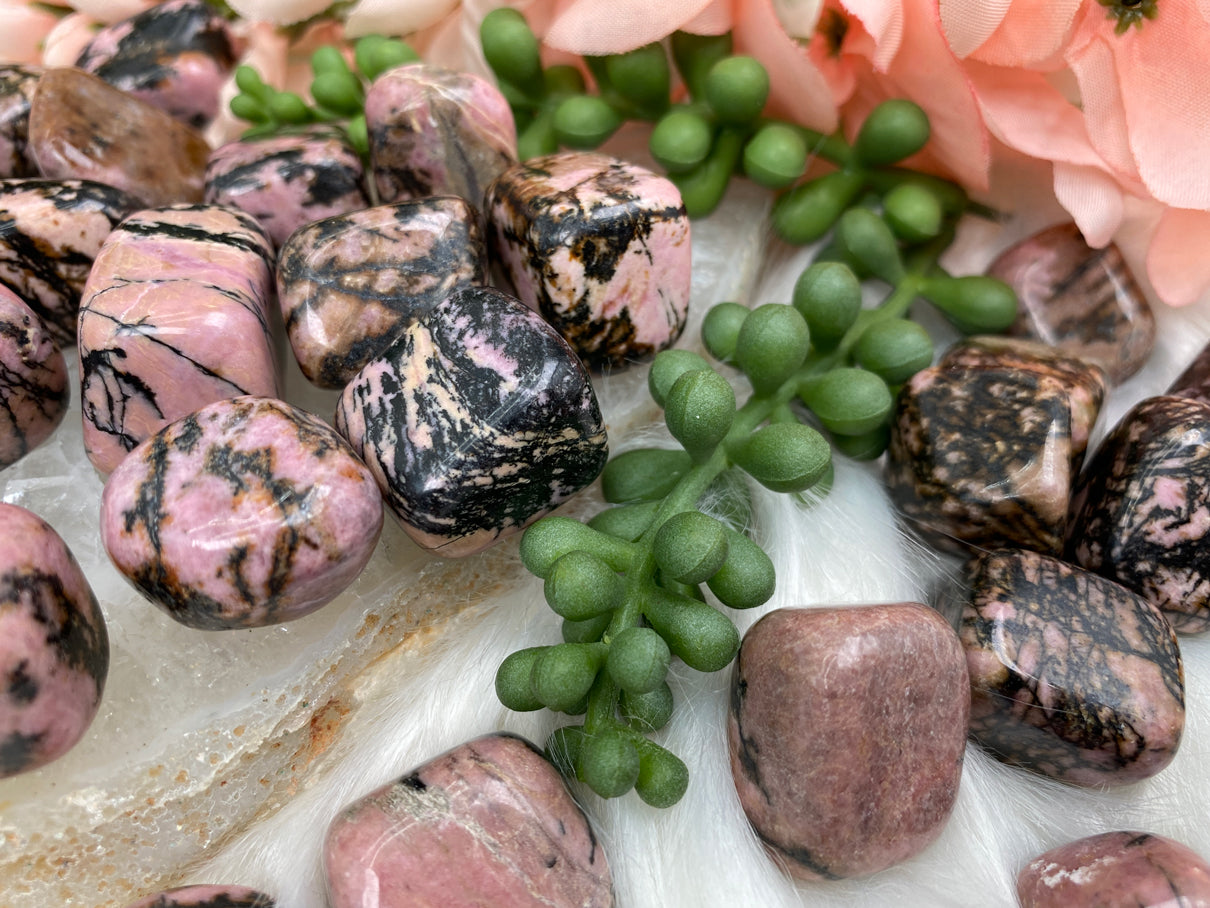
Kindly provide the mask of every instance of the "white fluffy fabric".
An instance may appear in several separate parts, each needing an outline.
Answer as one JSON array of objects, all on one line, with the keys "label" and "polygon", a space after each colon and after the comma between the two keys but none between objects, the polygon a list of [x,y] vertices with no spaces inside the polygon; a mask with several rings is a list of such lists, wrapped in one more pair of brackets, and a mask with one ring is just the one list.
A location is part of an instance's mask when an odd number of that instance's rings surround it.
[{"label": "white fluffy fabric", "polygon": [[[865,879],[809,884],[792,882],[762,848],[742,815],[729,773],[724,727],[730,670],[704,676],[676,665],[671,678],[678,705],[673,721],[657,738],[689,763],[693,779],[685,799],[673,809],[652,810],[632,795],[607,802],[579,787],[574,790],[605,845],[621,908],[772,906],[1015,906],[1014,877],[1028,859],[1063,842],[1102,831],[1127,828],[1171,836],[1210,857],[1210,639],[1182,638],[1189,707],[1185,737],[1174,763],[1152,780],[1113,790],[1080,790],[1000,764],[971,744],[954,813],[938,839],[916,858]],[[514,714],[500,707],[491,690],[495,667],[515,648],[558,640],[558,620],[543,604],[540,581],[515,573],[474,608],[463,612],[420,644],[398,650],[379,662],[356,691],[357,709],[343,734],[293,801],[224,847],[193,873],[193,878],[245,883],[275,894],[285,908],[317,908],[325,904],[320,858],[325,826],[343,805],[473,736],[505,728],[541,742],[555,723],[550,713]],[[758,489],[755,493],[754,532],[777,564],[778,592],[766,607],[736,616],[742,631],[771,608],[925,600],[955,566],[907,537],[899,528],[880,481],[879,466],[838,460],[833,491],[809,506]],[[696,226],[695,247],[704,270],[695,282],[696,324],[707,305],[734,294],[747,304],[786,299],[806,254],[777,245],[755,229],[763,202],[741,186],[721,213]],[[1152,361],[1140,375],[1114,391],[1098,426],[1097,437],[1136,400],[1161,392],[1210,337],[1210,304],[1177,311],[1157,306],[1161,335]],[[979,270],[1006,244],[1059,217],[1044,199],[1024,206],[1004,224],[972,223],[955,249],[950,262],[959,273]],[[600,385],[615,451],[662,435],[638,375],[606,377]],[[568,510],[586,516],[600,505],[591,493]],[[682,344],[697,344],[694,332]]]}]

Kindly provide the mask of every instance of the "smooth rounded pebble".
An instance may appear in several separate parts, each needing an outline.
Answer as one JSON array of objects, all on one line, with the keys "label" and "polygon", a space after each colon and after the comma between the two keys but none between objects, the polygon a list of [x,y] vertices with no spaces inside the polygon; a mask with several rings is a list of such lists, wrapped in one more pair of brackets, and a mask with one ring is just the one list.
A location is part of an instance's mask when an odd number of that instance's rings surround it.
[{"label": "smooth rounded pebble", "polygon": [[50,331],[32,310],[6,287],[0,286],[0,469],[15,463],[47,439],[61,421],[67,409],[70,394],[65,359],[54,343]]}]

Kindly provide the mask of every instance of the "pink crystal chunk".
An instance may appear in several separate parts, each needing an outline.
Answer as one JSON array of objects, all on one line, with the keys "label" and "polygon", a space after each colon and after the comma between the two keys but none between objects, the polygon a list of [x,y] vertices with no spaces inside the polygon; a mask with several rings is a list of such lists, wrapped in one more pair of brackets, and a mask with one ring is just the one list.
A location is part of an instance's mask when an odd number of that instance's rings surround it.
[{"label": "pink crystal chunk", "polygon": [[61,421],[67,409],[70,393],[65,359],[54,343],[51,332],[30,308],[6,287],[0,286],[0,469],[15,463],[48,438]]},{"label": "pink crystal chunk", "polygon": [[1161,836],[1130,831],[1115,831],[1085,838],[1057,847],[1037,857],[1022,869],[1017,878],[1017,894],[1021,908],[1203,908],[1210,905],[1210,864],[1185,845]]},{"label": "pink crystal chunk", "polygon": [[114,565],[155,604],[183,624],[204,629],[260,627],[296,619],[324,605],[356,579],[374,551],[383,521],[381,496],[371,474],[333,429],[317,418],[280,401],[245,397],[217,402],[162,429],[137,447],[108,478],[101,502],[101,539]]},{"label": "pink crystal chunk", "polygon": [[795,876],[805,879],[838,879],[874,873],[919,853],[939,835],[954,805],[962,769],[970,698],[966,666],[957,636],[939,613],[917,602],[886,605],[778,610],[763,617],[745,635],[734,671],[727,729],[733,780],[746,814],[772,855]]},{"label": "pink crystal chunk", "polygon": [[558,772],[531,744],[514,736],[495,734],[463,744],[347,807],[330,825],[323,857],[331,908],[471,908],[606,908],[613,905],[611,877],[606,857],[585,816],[568,793]]},{"label": "pink crystal chunk", "polygon": [[278,904],[270,897],[247,887],[222,885],[198,885],[170,890],[149,896],[131,904],[126,908],[274,908]]},{"label": "pink crystal chunk", "polygon": [[54,529],[34,514],[14,505],[0,503],[0,779],[38,768],[62,756],[80,740],[92,722],[100,705],[109,665],[109,645],[104,619],[89,585],[73,555]]},{"label": "pink crystal chunk", "polygon": [[210,402],[245,395],[279,397],[277,375],[268,323],[273,291],[272,246],[253,218],[234,209],[200,205],[142,211],[128,218],[106,241],[97,256],[82,297],[78,333],[85,449],[94,465],[103,473],[110,472],[134,446],[167,424]]},{"label": "pink crystal chunk", "polygon": [[490,220],[489,239],[520,299],[535,309],[567,338],[590,368],[615,365],[651,355],[671,345],[683,330],[687,316],[691,278],[690,226],[679,192],[671,182],[639,166],[597,154],[564,153],[530,160],[507,171],[491,186],[487,205]]}]

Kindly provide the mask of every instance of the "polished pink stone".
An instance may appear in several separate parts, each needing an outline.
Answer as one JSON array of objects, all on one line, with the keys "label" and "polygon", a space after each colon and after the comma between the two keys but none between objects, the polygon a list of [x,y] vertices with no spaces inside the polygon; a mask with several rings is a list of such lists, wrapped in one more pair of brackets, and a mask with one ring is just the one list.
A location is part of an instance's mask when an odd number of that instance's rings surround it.
[{"label": "polished pink stone", "polygon": [[215,403],[160,430],[131,453],[107,480],[101,503],[101,539],[114,565],[155,604],[185,625],[206,629],[257,627],[300,618],[330,601],[358,577],[374,550],[383,522],[382,499],[371,473],[332,428],[315,417],[279,400],[244,397]]},{"label": "polished pink stone", "polygon": [[99,707],[109,666],[109,645],[104,619],[88,582],[73,555],[54,529],[34,514],[14,505],[0,503],[0,779],[38,768],[63,755],[79,741],[93,721]]},{"label": "polished pink stone", "polygon": [[81,300],[78,327],[85,451],[99,471],[109,473],[134,446],[164,426],[210,402],[245,395],[280,397],[268,320],[273,297],[272,246],[253,218],[234,209],[200,205],[148,210],[134,214],[109,236],[97,255]]},{"label": "polished pink stone", "polygon": [[33,177],[38,175],[37,166],[30,154],[28,146],[28,132],[30,104],[42,71],[41,67],[12,64],[0,65],[0,177]]},{"label": "polished pink stone", "polygon": [[606,908],[613,905],[611,877],[606,857],[583,812],[571,798],[555,768],[525,740],[498,733],[463,744],[347,807],[330,825],[323,855],[330,908]]},{"label": "polished pink stone", "polygon": [[0,286],[0,470],[14,463],[48,438],[61,421],[66,411],[70,396],[66,363],[47,327],[30,308],[6,287]]},{"label": "polished pink stone", "polygon": [[507,170],[488,190],[489,239],[519,299],[537,310],[565,336],[590,367],[617,365],[650,355],[671,345],[681,335],[687,315],[691,280],[690,225],[678,190],[670,181],[636,165],[602,155],[572,152],[532,159]]},{"label": "polished pink stone", "polygon": [[939,613],[919,603],[778,610],[765,615],[745,635],[734,671],[727,729],[733,779],[745,813],[773,856],[795,876],[805,879],[837,879],[874,873],[919,853],[939,835],[955,803],[964,756],[970,698],[965,660],[957,636]]},{"label": "polished pink stone", "polygon": [[1185,845],[1161,836],[1130,831],[1116,831],[1092,836],[1057,847],[1037,857],[1022,869],[1017,878],[1017,894],[1021,908],[1207,908],[1210,904],[1210,864]]},{"label": "polished pink stone", "polygon": [[1019,315],[1009,332],[1018,336],[1039,340],[1103,368],[1114,383],[1123,381],[1143,366],[1153,349],[1156,331],[1155,319],[1146,298],[1116,245],[1110,244],[1097,250],[1087,245],[1076,224],[1062,224],[1046,229],[1003,252],[987,272],[1009,284],[1017,293],[1021,305]]},{"label": "polished pink stone", "polygon": [[139,900],[131,904],[126,908],[275,908],[277,903],[270,897],[247,887],[223,885],[197,885],[165,891]]}]

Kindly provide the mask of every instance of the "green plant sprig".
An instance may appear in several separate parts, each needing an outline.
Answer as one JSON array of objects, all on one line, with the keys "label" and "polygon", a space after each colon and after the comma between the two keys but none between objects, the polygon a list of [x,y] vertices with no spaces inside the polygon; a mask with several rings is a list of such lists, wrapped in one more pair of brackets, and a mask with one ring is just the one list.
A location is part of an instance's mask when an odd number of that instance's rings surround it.
[{"label": "green plant sprig", "polygon": [[350,67],[342,52],[331,46],[320,47],[311,55],[312,78],[309,91],[314,103],[309,103],[296,92],[279,90],[267,84],[253,67],[245,64],[237,68],[234,78],[239,91],[230,101],[230,109],[235,116],[253,125],[243,133],[244,138],[266,137],[316,123],[329,124],[345,133],[350,143],[363,157],[368,154],[368,140],[364,109],[366,88],[381,74],[391,68],[420,60],[419,55],[403,41],[370,34],[358,40],[354,46],[354,66]]}]

